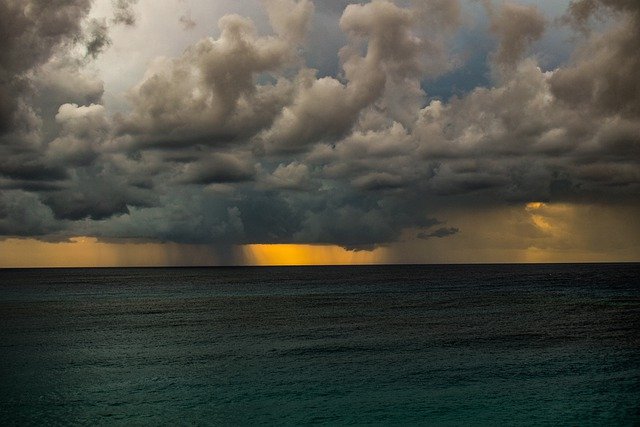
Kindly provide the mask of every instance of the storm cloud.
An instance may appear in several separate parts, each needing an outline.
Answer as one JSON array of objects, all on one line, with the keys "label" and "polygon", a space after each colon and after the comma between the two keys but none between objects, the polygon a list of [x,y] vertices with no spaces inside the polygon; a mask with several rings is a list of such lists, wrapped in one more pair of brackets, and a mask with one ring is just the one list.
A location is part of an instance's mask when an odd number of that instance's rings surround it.
[{"label": "storm cloud", "polygon": [[[172,17],[184,37],[191,37],[180,54],[155,57],[122,98],[126,109],[116,109],[103,100],[107,88],[99,75],[113,70],[98,57],[120,46],[111,37],[112,25],[135,35],[136,20],[148,13],[144,2],[113,0],[107,13],[96,14],[90,0],[55,2],[0,0],[3,47],[0,58],[0,235],[62,240],[79,234],[106,239],[139,239],[228,246],[257,243],[336,244],[352,250],[368,250],[408,238],[446,240],[459,233],[458,225],[434,214],[448,207],[467,210],[534,202],[618,205],[638,210],[640,187],[640,8],[636,1],[582,0],[571,2],[558,20],[536,7],[511,1],[483,3],[479,10],[464,2],[434,0],[413,2],[382,0],[364,2],[293,0],[266,0],[255,3],[261,12],[252,18],[229,12],[213,23]],[[465,66],[464,34],[484,30],[492,46],[483,54],[488,83],[462,93],[452,90],[449,97],[431,97],[428,84]],[[545,69],[538,42],[559,25],[575,34],[572,54],[554,69]],[[324,56],[313,49],[323,40],[310,40],[311,35],[344,43],[325,60],[338,68],[334,73],[309,65]],[[340,35],[319,33],[317,22],[332,20]],[[468,11],[481,10],[486,14],[474,21]]]}]

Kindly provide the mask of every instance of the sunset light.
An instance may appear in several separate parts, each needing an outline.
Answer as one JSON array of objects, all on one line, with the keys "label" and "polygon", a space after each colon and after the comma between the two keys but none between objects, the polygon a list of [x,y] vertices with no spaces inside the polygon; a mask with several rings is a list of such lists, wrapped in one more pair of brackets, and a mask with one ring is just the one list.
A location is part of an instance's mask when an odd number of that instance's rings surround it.
[{"label": "sunset light", "polygon": [[279,245],[262,245],[248,245],[242,248],[248,264],[253,265],[333,265],[366,264],[383,263],[385,260],[385,254],[386,250],[383,248],[378,248],[372,251],[350,251],[337,246],[287,244]]}]

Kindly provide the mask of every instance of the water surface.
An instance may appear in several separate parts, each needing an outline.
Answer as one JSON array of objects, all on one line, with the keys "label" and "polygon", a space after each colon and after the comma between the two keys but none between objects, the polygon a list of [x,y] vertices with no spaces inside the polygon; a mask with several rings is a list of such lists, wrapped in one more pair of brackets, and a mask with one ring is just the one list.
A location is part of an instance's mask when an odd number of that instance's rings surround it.
[{"label": "water surface", "polygon": [[251,424],[364,423],[387,424],[633,425],[640,422],[640,264],[401,266],[160,269],[68,269],[0,270],[0,424]]}]

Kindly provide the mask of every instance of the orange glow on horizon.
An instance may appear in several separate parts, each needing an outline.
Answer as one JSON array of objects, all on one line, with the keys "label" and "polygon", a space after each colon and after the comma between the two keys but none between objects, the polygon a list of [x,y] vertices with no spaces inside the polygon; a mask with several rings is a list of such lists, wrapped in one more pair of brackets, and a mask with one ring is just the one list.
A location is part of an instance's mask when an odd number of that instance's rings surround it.
[{"label": "orange glow on horizon", "polygon": [[9,268],[50,267],[119,267],[179,265],[186,260],[192,260],[191,265],[204,265],[215,264],[215,259],[206,246],[182,245],[170,243],[140,242],[102,242],[94,237],[79,236],[71,238],[65,242],[45,242],[30,238],[26,239],[11,238],[0,241],[0,267]]},{"label": "orange glow on horizon", "polygon": [[361,264],[372,264],[384,262],[386,258],[386,248],[377,248],[372,251],[350,251],[338,246],[332,245],[279,244],[253,244],[243,246],[243,250],[247,265],[324,265]]},{"label": "orange glow on horizon", "polygon": [[529,213],[531,221],[539,230],[552,235],[558,236],[564,233],[567,228],[567,223],[572,221],[578,207],[566,204],[549,204],[541,202],[530,202],[525,205],[526,212]]},{"label": "orange glow on horizon", "polygon": [[[11,238],[0,241],[0,268],[59,267],[105,267],[219,265],[215,248],[211,246],[153,242],[101,242],[96,237],[73,237],[68,242],[46,242],[33,239],[25,239]],[[229,261],[241,265],[324,265],[355,264],[370,264],[384,262],[387,250],[379,247],[373,251],[349,251],[339,246],[325,245],[271,244],[255,244],[238,247],[237,256]]]},{"label": "orange glow on horizon", "polygon": [[100,241],[94,237],[74,237],[66,242],[46,242],[30,238],[0,238],[0,268],[53,267],[213,266],[220,265],[332,265],[406,263],[545,262],[637,262],[640,258],[640,227],[637,221],[638,207],[589,205],[558,203],[530,202],[492,210],[468,210],[460,209],[440,212],[438,216],[447,219],[447,223],[460,229],[453,237],[421,239],[417,238],[422,229],[406,229],[397,241],[371,251],[351,251],[335,245],[287,244],[253,244],[241,246],[224,246],[185,244],[166,242],[120,240]]}]

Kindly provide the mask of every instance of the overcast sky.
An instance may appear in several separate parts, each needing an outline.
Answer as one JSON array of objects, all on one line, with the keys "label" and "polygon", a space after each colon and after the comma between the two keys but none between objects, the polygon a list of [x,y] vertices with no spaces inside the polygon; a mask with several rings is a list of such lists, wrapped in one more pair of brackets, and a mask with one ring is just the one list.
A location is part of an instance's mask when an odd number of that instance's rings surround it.
[{"label": "overcast sky", "polygon": [[[181,0],[0,0],[0,249],[7,253],[21,241],[63,243],[84,236],[106,244],[164,245],[197,255],[202,262],[255,262],[261,243],[331,245],[333,256],[358,262],[420,262],[640,260],[640,3],[636,0],[515,1],[449,0],[351,2],[298,0],[229,1]],[[162,262],[185,263],[180,257]]]}]

